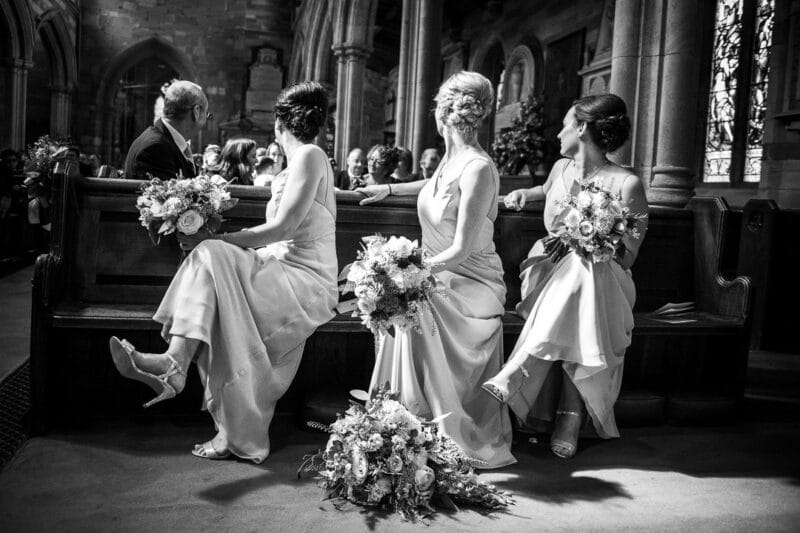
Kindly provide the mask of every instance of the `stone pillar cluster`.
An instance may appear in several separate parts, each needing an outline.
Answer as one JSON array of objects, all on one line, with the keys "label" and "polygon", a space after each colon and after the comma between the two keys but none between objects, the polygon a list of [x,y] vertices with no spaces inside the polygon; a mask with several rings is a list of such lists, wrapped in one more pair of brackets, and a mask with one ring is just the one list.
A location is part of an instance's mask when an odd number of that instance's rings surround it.
[{"label": "stone pillar cluster", "polygon": [[8,119],[9,138],[10,144],[14,149],[20,149],[24,148],[25,140],[25,128],[27,103],[28,79],[28,72],[33,66],[32,62],[17,58],[11,60],[9,64],[10,74],[9,79],[10,85],[8,88],[10,95],[10,115]]},{"label": "stone pillar cluster", "polygon": [[700,99],[700,67],[697,55],[703,20],[693,3],[680,0],[616,0],[610,91],[625,99],[633,122],[632,142],[614,155],[619,163],[632,166],[645,181],[649,203],[683,207],[693,195],[694,184],[699,171],[699,151],[703,147],[696,125]]},{"label": "stone pillar cluster", "polygon": [[433,105],[433,98],[440,82],[441,48],[441,41],[443,18],[443,4],[435,0],[404,0],[403,4],[396,116],[396,145],[409,148],[415,156],[415,167],[422,151],[432,145],[435,133],[434,117],[431,112]]}]

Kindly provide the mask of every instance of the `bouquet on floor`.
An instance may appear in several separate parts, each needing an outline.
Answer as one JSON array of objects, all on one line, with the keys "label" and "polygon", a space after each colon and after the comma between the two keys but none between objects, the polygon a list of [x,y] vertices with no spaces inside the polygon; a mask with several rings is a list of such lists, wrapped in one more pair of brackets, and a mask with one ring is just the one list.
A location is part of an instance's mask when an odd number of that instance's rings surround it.
[{"label": "bouquet on floor", "polygon": [[438,423],[444,416],[429,422],[419,419],[396,400],[397,395],[389,391],[388,383],[368,396],[364,391],[351,391],[355,397],[365,401],[365,406],[351,400],[351,407],[330,426],[309,422],[310,426],[328,431],[330,435],[325,450],[306,457],[297,474],[314,471],[327,499],[333,499],[338,507],[348,501],[361,505],[376,506],[399,513],[406,519],[414,520],[428,516],[435,511],[434,504],[439,503],[456,510],[455,501],[490,509],[504,508],[513,502],[511,495],[477,479],[473,466],[477,461],[468,458],[455,442],[438,431]]},{"label": "bouquet on floor", "polygon": [[557,234],[546,239],[544,243],[546,252],[555,263],[572,250],[585,259],[594,263],[608,262],[618,255],[624,255],[625,246],[623,241],[625,237],[636,239],[641,238],[636,222],[645,216],[631,213],[629,208],[623,205],[621,196],[612,194],[594,183],[584,186],[577,195],[568,194],[556,204],[563,209],[561,216],[564,225]]},{"label": "bouquet on floor", "polygon": [[[393,236],[387,239],[379,234],[363,238],[362,250],[358,252],[357,260],[345,268],[339,278],[347,280],[341,288],[342,293],[354,293],[356,298],[353,316],[360,316],[363,324],[375,334],[379,331],[391,332],[392,327],[400,329],[412,327],[420,332],[420,314],[429,305],[432,295],[444,292],[431,272],[432,265],[426,252],[419,244],[404,237]],[[346,302],[340,310],[349,308]]]},{"label": "bouquet on floor", "polygon": [[194,178],[175,178],[168,180],[152,178],[144,184],[136,204],[140,214],[139,219],[142,226],[146,228],[154,244],[158,244],[162,235],[168,235],[177,231],[189,235],[195,234],[202,229],[214,234],[218,230],[223,220],[221,216],[222,212],[235,206],[239,199],[232,198],[227,190],[227,182],[221,179],[202,175]]}]

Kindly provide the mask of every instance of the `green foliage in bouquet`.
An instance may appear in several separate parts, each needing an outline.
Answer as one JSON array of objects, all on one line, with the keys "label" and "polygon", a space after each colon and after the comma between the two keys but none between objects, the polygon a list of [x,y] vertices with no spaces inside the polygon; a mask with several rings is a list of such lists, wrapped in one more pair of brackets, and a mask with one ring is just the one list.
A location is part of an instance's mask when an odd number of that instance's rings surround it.
[{"label": "green foliage in bouquet", "polygon": [[502,129],[491,146],[491,155],[501,174],[506,175],[518,175],[526,165],[532,175],[537,167],[543,162],[547,153],[548,143],[544,134],[546,125],[544,121],[543,99],[536,96],[531,92],[525,101],[521,102],[520,116],[513,119],[511,127]]},{"label": "green foliage in bouquet", "polygon": [[310,426],[327,431],[330,435],[325,450],[305,457],[297,473],[316,473],[319,484],[324,491],[324,499],[332,499],[337,507],[347,502],[383,508],[401,514],[405,519],[412,520],[423,518],[433,513],[435,503],[457,511],[455,501],[488,509],[502,509],[514,502],[511,495],[477,479],[473,466],[480,461],[469,458],[453,440],[439,432],[438,423],[445,415],[431,421],[424,421],[409,412],[398,400],[398,395],[390,391],[388,383],[369,394],[363,391],[351,391],[354,397],[365,402],[364,406],[351,400],[351,407],[330,426],[309,422]]}]

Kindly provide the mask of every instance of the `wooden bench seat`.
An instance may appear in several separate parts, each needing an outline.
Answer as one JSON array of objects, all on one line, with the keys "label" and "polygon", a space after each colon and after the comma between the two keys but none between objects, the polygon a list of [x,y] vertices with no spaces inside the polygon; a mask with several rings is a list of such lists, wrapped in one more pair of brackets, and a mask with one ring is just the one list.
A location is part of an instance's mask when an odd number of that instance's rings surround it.
[{"label": "wooden bench seat", "polygon": [[[57,174],[54,179],[54,207],[51,252],[38,258],[33,281],[31,344],[32,395],[34,431],[42,431],[49,423],[77,415],[138,413],[147,391],[138,384],[119,378],[108,355],[107,340],[110,335],[125,336],[143,350],[161,350],[160,325],[150,320],[180,261],[180,252],[173,236],[154,247],[139,223],[135,200],[142,182],[130,180],[83,178]],[[627,353],[623,390],[650,390],[640,397],[662,397],[684,391],[723,395],[736,399],[743,394],[749,332],[750,283],[746,277],[723,279],[720,266],[728,230],[728,206],[718,198],[694,199],[686,209],[652,207],[647,237],[633,271],[637,294],[633,343]],[[373,338],[355,317],[338,315],[309,338],[297,378],[277,409],[299,413],[317,392],[328,389],[344,390],[367,387],[374,359]],[[392,197],[371,206],[359,206],[360,194],[347,191],[337,193],[337,252],[340,267],[354,260],[363,236],[376,233],[420,238],[415,197]],[[503,266],[508,292],[504,320],[504,349],[509,353],[524,323],[512,310],[520,298],[519,265],[536,239],[545,235],[541,204],[531,204],[519,212],[508,210],[500,203],[494,238]],[[233,186],[231,191],[240,201],[228,214],[223,230],[228,231],[261,223],[270,191],[266,188]],[[681,317],[695,320],[689,323],[671,324],[659,320],[650,313],[667,302],[696,301],[696,312]],[[153,410],[158,412],[196,409],[201,391],[196,383],[177,399]]]},{"label": "wooden bench seat", "polygon": [[[162,325],[152,320],[156,307],[151,305],[129,304],[104,305],[67,303],[54,308],[52,312],[52,325],[56,328],[124,330],[147,330],[160,331]],[[740,329],[745,326],[745,318],[725,316],[704,312],[692,312],[680,315],[680,319],[694,321],[687,323],[669,323],[650,313],[634,313],[634,335],[682,336],[687,335],[729,335],[731,331]],[[359,319],[347,314],[337,314],[333,319],[319,328],[318,332],[331,333],[362,333],[366,331]],[[503,321],[504,333],[518,335],[522,330],[525,321],[514,312],[509,310],[504,314]]]}]

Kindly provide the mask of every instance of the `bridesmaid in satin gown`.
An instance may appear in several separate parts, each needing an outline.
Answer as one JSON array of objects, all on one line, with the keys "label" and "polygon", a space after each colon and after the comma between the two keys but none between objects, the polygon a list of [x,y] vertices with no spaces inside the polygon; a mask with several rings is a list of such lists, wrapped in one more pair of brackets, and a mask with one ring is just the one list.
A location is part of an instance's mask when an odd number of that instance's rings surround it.
[{"label": "bridesmaid in satin gown", "polygon": [[275,133],[288,158],[288,168],[275,178],[264,224],[239,231],[215,236],[205,233],[178,237],[184,249],[193,249],[178,270],[153,319],[163,324],[162,337],[170,344],[165,354],[142,354],[124,340],[110,339],[113,360],[123,375],[149,384],[159,395],[152,403],[174,396],[183,389],[189,364],[195,359],[205,388],[204,404],[219,431],[211,441],[196,446],[192,454],[213,460],[233,455],[260,463],[270,452],[268,432],[276,401],[286,392],[297,371],[306,339],[321,325],[332,318],[337,300],[335,234],[336,210],[332,170],[325,152],[312,143],[327,117],[327,93],[319,83],[305,82],[284,89],[276,103]]},{"label": "bridesmaid in satin gown", "polygon": [[617,96],[609,94],[582,98],[575,102],[565,117],[559,137],[563,159],[556,162],[544,186],[514,191],[505,197],[507,207],[519,209],[528,201],[546,200],[543,217],[549,235],[555,235],[563,224],[562,209],[558,203],[567,193],[577,194],[582,184],[593,182],[614,194],[619,194],[632,213],[644,216],[637,224],[641,237],[637,239],[624,238],[622,247],[614,260],[604,263],[592,263],[571,252],[555,263],[550,260],[542,240],[538,241],[521,267],[522,299],[516,309],[527,321],[504,369],[483,385],[488,392],[510,407],[521,423],[535,419],[556,421],[550,444],[552,452],[563,458],[571,458],[576,452],[579,431],[587,413],[600,438],[619,437],[613,410],[620,389],[625,351],[630,344],[633,325],[632,309],[636,293],[630,270],[643,240],[647,225],[647,202],[641,180],[629,170],[609,162],[605,155],[621,147],[628,138],[630,126],[624,102]]},{"label": "bridesmaid in satin gown", "polygon": [[432,254],[432,262],[439,264],[434,271],[446,290],[445,296],[434,296],[431,313],[422,316],[422,332],[410,330],[390,336],[381,333],[376,337],[377,354],[370,389],[388,383],[400,394],[400,400],[416,415],[429,419],[450,413],[440,424],[442,431],[455,440],[469,456],[478,459],[480,468],[497,468],[517,462],[510,451],[512,429],[506,407],[494,402],[481,391],[480,384],[500,370],[503,361],[502,322],[506,292],[501,261],[494,248],[493,232],[498,206],[499,175],[492,161],[477,141],[477,130],[483,119],[492,112],[493,92],[489,81],[478,73],[460,72],[449,78],[437,93],[436,123],[447,147],[444,159],[431,179],[409,183],[369,186],[356,190],[369,196],[362,203],[378,201],[389,194],[406,195],[418,194],[418,213],[422,231],[422,244]]}]

